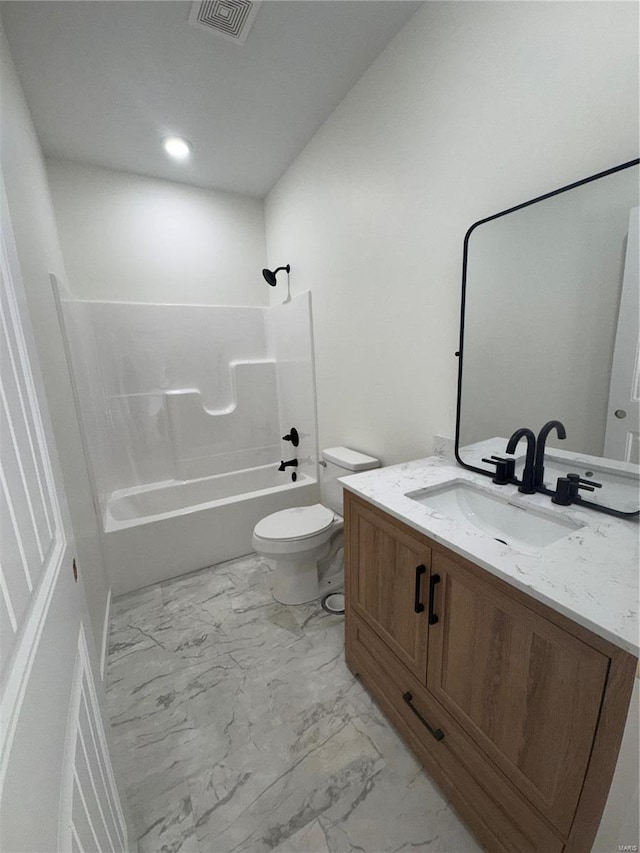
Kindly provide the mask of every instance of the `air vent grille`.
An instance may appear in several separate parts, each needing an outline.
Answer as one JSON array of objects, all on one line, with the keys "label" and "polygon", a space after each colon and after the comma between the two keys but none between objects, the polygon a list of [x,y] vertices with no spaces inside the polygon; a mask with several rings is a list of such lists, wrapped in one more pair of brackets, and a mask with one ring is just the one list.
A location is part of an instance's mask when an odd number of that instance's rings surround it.
[{"label": "air vent grille", "polygon": [[189,22],[193,25],[241,45],[244,43],[259,9],[260,3],[253,0],[197,0],[192,6]]}]

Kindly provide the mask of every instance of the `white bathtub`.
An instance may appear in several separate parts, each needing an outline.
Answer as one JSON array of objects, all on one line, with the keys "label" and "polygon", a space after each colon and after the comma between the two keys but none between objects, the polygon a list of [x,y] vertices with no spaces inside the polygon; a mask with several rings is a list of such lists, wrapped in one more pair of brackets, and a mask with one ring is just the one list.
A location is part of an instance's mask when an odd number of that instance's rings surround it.
[{"label": "white bathtub", "polygon": [[251,537],[255,524],[267,514],[292,506],[312,504],[320,500],[317,480],[300,472],[297,482],[282,482],[283,474],[271,465],[189,481],[171,481],[114,492],[107,501],[104,523],[105,556],[114,594],[119,594],[251,552]]}]

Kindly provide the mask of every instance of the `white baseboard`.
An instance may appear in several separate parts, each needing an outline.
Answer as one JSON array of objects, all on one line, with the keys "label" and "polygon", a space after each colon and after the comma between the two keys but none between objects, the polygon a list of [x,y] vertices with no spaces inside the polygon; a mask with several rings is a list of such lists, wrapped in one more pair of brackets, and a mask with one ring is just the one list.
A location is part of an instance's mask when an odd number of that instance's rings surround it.
[{"label": "white baseboard", "polygon": [[100,673],[102,680],[104,680],[110,629],[110,616],[112,596],[112,589],[109,588],[107,599],[103,628],[102,645],[100,659]]}]

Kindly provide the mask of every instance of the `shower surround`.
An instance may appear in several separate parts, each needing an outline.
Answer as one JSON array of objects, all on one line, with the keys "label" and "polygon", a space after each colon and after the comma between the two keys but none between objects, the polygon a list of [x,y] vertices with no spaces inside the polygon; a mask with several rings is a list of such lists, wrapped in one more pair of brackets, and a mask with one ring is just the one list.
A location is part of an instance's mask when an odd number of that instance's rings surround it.
[{"label": "shower surround", "polygon": [[[122,593],[217,562],[249,553],[254,524],[270,512],[318,500],[316,417],[310,294],[305,293],[280,306],[266,307],[150,304],[59,299],[59,305],[89,464],[96,505],[102,518],[104,551],[115,594]],[[293,483],[290,470],[278,472],[278,463],[295,455],[298,459],[297,480]],[[295,425],[302,440],[296,450],[280,438]]]}]

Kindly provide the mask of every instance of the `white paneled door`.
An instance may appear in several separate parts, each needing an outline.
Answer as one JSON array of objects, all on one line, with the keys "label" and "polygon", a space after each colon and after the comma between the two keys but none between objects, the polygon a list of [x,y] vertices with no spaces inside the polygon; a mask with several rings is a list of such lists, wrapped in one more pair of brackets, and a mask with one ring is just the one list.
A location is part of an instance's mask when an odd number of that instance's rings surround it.
[{"label": "white paneled door", "polygon": [[604,457],[640,464],[640,229],[640,207],[631,209],[619,313],[613,358],[604,448]]},{"label": "white paneled door", "polygon": [[0,322],[0,726],[0,848],[3,853],[81,853],[113,853],[129,850],[128,831],[111,764],[94,648],[91,639],[86,600],[74,558],[74,544],[28,316],[4,187],[0,180],[1,225],[0,254],[1,291]]}]

